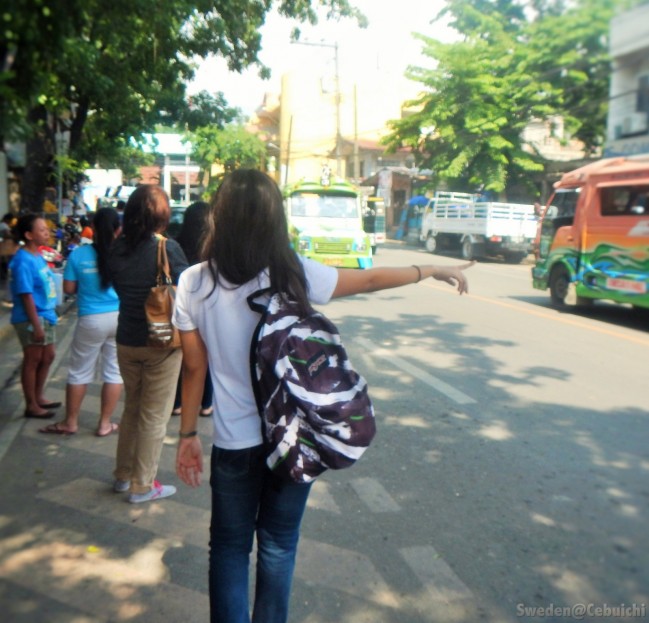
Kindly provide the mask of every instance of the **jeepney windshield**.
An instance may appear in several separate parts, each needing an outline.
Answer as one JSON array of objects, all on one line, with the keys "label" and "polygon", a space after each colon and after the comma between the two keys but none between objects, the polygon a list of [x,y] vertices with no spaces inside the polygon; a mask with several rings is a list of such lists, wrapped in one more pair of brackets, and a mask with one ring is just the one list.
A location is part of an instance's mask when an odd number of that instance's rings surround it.
[{"label": "jeepney windshield", "polygon": [[547,218],[573,218],[576,210],[577,203],[581,189],[577,188],[578,189],[560,189],[556,191],[550,206],[547,208],[546,215]]},{"label": "jeepney windshield", "polygon": [[358,217],[358,207],[356,197],[340,195],[322,195],[315,193],[296,193],[290,196],[290,214],[294,217],[323,218],[353,218]]}]

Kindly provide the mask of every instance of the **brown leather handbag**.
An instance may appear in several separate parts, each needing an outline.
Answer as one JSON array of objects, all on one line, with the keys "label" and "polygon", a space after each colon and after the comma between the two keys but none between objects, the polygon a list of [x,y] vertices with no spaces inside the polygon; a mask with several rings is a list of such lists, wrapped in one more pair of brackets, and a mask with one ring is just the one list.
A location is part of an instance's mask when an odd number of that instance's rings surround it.
[{"label": "brown leather handbag", "polygon": [[145,310],[148,328],[147,345],[158,348],[180,348],[180,338],[178,330],[171,322],[175,302],[176,288],[172,282],[166,248],[166,238],[159,238],[157,249],[157,268],[156,285],[151,288],[145,303]]}]

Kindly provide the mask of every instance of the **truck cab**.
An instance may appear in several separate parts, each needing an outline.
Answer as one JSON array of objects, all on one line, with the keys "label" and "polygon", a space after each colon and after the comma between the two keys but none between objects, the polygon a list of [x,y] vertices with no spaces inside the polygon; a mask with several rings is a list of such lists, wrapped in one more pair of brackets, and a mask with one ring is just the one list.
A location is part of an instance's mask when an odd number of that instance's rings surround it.
[{"label": "truck cab", "polygon": [[535,244],[536,263],[532,270],[533,287],[544,290],[549,289],[553,306],[562,307],[570,303],[585,305],[599,299],[629,304],[639,308],[649,308],[649,158],[630,158],[604,159],[567,173],[557,182],[539,222]]}]

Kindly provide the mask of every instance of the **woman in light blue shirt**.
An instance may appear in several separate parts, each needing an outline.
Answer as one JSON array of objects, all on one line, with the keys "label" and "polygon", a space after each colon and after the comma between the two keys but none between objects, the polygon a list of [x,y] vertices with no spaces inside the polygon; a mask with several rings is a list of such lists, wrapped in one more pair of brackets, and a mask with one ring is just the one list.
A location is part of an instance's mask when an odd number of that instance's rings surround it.
[{"label": "woman in light blue shirt", "polygon": [[117,361],[115,337],[117,326],[119,299],[110,282],[107,266],[107,257],[110,246],[121,230],[117,211],[111,208],[101,208],[96,214],[93,221],[94,233],[94,243],[78,246],[68,258],[64,273],[64,290],[66,294],[77,294],[78,319],[72,344],[66,389],[66,418],[39,430],[43,433],[69,435],[77,433],[80,409],[88,384],[94,380],[98,365],[101,359],[102,384],[100,417],[95,434],[102,437],[118,430],[118,425],[110,420],[122,392],[123,385]]}]

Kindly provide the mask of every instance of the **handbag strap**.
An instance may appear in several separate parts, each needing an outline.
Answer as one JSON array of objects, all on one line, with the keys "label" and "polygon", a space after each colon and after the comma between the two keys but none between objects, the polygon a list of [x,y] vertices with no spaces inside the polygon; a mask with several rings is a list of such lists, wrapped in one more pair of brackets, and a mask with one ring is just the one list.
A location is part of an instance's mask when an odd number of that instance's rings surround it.
[{"label": "handbag strap", "polygon": [[163,236],[158,239],[157,254],[157,270],[156,283],[158,286],[171,284],[172,282],[166,247],[166,240]]}]

